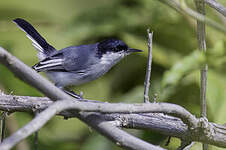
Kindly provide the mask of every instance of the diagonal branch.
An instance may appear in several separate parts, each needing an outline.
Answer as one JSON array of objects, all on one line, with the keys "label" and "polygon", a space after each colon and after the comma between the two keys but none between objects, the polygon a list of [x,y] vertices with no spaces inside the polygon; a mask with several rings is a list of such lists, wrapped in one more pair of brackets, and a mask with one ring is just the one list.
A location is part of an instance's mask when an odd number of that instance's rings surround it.
[{"label": "diagonal branch", "polygon": [[[122,130],[118,127],[121,122],[117,120],[115,121],[105,121],[101,120],[99,116],[93,115],[88,115],[86,118],[82,117],[84,118],[77,117],[79,118],[83,121],[87,123],[93,122],[91,127],[92,127],[110,139],[114,142],[119,146],[129,149],[140,150],[164,150],[164,149],[158,146],[155,146],[148,143],[140,139],[133,136]],[[96,126],[93,126],[94,125]],[[110,129],[112,130],[109,130]]]},{"label": "diagonal branch", "polygon": [[188,15],[193,18],[202,22],[204,22],[208,25],[222,32],[226,33],[226,28],[220,24],[212,20],[197,12],[185,6],[181,6],[183,5],[176,0],[158,0],[161,2],[171,7],[177,11],[184,14]]},{"label": "diagonal branch", "polygon": [[225,16],[226,18],[226,7],[225,7],[221,4],[215,0],[205,0],[205,3],[209,5],[209,6],[213,8],[221,14]]}]

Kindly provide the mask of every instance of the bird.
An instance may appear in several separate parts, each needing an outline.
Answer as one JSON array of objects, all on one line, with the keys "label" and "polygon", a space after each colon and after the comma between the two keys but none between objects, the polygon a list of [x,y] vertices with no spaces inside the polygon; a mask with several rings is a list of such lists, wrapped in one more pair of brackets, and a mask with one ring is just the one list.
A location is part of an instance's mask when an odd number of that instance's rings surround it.
[{"label": "bird", "polygon": [[37,54],[39,62],[31,67],[38,72],[44,72],[46,75],[55,85],[66,93],[78,99],[82,99],[82,95],[79,95],[72,91],[67,89],[68,86],[75,86],[83,84],[89,82],[98,78],[102,76],[106,73],[116,64],[122,59],[126,56],[132,53],[137,52],[142,52],[142,50],[131,48],[129,48],[127,44],[121,40],[113,38],[108,39],[92,44],[74,46],[70,46],[62,49],[61,50],[57,50],[45,40],[31,24],[25,20],[21,18],[17,18],[13,20],[20,29],[25,32],[27,37],[32,41],[32,44],[38,52]]}]

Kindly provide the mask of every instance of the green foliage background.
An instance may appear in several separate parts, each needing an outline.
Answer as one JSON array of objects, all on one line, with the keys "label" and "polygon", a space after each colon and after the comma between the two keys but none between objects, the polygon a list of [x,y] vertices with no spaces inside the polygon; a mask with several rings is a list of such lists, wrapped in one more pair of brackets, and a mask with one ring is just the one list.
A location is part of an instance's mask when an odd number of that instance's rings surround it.
[{"label": "green foliage background", "polygon": [[[143,86],[147,57],[147,36],[146,31],[148,27],[154,32],[153,47],[153,59],[150,95],[158,94],[158,101],[170,102],[178,104],[184,107],[197,116],[199,116],[199,68],[205,61],[209,65],[207,94],[208,106],[208,120],[220,123],[225,123],[226,114],[225,110],[226,106],[226,79],[225,75],[226,71],[226,41],[225,34],[207,26],[207,39],[208,53],[204,57],[197,49],[197,43],[195,27],[196,22],[192,19],[175,11],[159,2],[154,0],[114,0],[110,1],[100,0],[69,0],[65,1],[59,0],[41,0],[37,1],[33,0],[7,1],[0,1],[0,45],[24,62],[28,65],[31,66],[37,62],[36,51],[31,44],[30,40],[26,38],[25,34],[16,27],[11,21],[18,17],[23,18],[32,23],[51,45],[58,49],[73,45],[88,44],[96,42],[106,38],[113,37],[118,38],[124,41],[131,47],[144,50],[142,54],[128,56],[103,77],[97,80],[78,87],[74,87],[75,92],[84,91],[84,98],[94,99],[111,102],[142,102],[143,98]],[[88,127],[77,119],[63,120],[63,117],[54,117],[51,121],[40,130],[39,139],[39,149],[44,149],[68,150],[72,149],[87,150],[92,149],[102,150],[106,149],[111,150],[121,149]],[[33,96],[43,96],[41,93],[16,78],[4,66],[0,65],[0,89],[9,94]],[[128,130],[129,132],[150,142],[156,144],[164,145],[166,141],[166,137],[150,131],[146,131]],[[24,113],[15,113],[9,116],[21,127],[32,119],[33,115]],[[207,8],[207,16],[222,24],[222,21],[214,10]],[[179,140],[174,138],[166,149],[175,149],[179,144]],[[29,144],[30,150],[34,147],[32,142],[33,138],[32,136],[25,141]],[[194,8],[193,1],[186,1],[189,7]],[[200,144],[195,144],[194,149],[200,148]],[[226,5],[225,0],[219,0],[222,4]],[[217,149],[215,146],[210,148]]]}]

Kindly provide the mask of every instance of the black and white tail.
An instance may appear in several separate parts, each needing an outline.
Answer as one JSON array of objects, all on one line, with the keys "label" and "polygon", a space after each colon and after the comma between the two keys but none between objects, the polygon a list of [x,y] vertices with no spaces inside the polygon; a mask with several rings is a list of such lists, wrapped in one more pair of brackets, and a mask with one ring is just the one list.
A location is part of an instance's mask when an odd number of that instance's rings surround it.
[{"label": "black and white tail", "polygon": [[32,25],[23,19],[19,18],[16,19],[12,21],[15,22],[21,30],[25,32],[27,34],[26,36],[32,41],[32,45],[39,51],[38,56],[40,60],[42,60],[49,56],[49,55],[55,51],[57,50],[53,47],[54,46],[49,45],[46,41],[37,31]]}]

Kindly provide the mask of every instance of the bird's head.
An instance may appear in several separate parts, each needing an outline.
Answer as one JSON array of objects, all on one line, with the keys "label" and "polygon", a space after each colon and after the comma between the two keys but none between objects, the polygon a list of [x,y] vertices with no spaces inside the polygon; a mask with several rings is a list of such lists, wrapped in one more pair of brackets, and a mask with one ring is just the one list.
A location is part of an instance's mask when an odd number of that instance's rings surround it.
[{"label": "bird's head", "polygon": [[142,50],[135,49],[131,48],[128,47],[123,41],[115,39],[107,39],[109,40],[105,40],[98,43],[98,53],[101,55],[115,53],[125,55],[127,55],[133,52],[142,52]]},{"label": "bird's head", "polygon": [[111,62],[117,62],[125,56],[126,56],[134,52],[142,52],[142,50],[141,50],[130,48],[126,45],[123,41],[115,39],[107,39],[109,40],[105,40],[98,43],[97,47],[97,51],[98,55],[101,59],[105,61],[110,63]]}]

